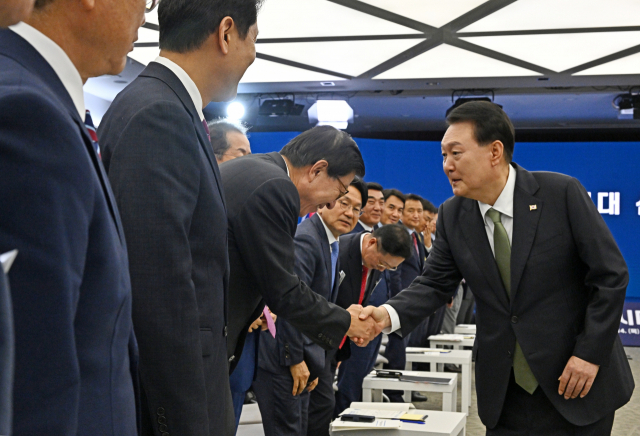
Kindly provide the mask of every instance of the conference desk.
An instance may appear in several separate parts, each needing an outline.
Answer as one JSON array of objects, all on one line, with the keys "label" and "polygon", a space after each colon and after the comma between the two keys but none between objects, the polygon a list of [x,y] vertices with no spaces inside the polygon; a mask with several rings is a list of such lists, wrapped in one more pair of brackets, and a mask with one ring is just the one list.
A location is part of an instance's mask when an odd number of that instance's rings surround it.
[{"label": "conference desk", "polygon": [[460,324],[455,327],[454,332],[456,334],[471,335],[475,335],[477,330],[475,324]]},{"label": "conference desk", "polygon": [[436,348],[439,346],[450,346],[456,349],[463,349],[463,347],[473,347],[475,340],[475,335],[446,334],[440,334],[438,335],[433,335],[428,337],[429,342],[431,348]]}]

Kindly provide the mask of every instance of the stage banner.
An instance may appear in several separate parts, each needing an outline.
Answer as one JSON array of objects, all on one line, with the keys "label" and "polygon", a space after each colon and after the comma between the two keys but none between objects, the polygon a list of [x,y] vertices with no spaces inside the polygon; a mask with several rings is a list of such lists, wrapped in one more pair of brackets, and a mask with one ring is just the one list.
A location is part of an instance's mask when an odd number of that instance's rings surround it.
[{"label": "stage banner", "polygon": [[625,302],[619,330],[619,333],[623,346],[633,346],[640,347],[640,302]]}]

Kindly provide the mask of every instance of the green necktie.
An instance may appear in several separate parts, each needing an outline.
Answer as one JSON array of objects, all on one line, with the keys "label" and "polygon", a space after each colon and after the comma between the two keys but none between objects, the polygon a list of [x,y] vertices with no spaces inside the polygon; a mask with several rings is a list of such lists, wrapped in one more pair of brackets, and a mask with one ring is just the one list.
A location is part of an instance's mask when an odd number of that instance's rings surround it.
[{"label": "green necktie", "polygon": [[[511,271],[510,266],[511,248],[507,232],[501,221],[500,212],[492,208],[487,211],[487,214],[494,223],[494,245],[495,259],[505,288],[509,297],[511,289],[510,278]],[[516,346],[513,361],[514,374],[516,383],[530,394],[533,394],[538,385],[538,383],[529,366],[518,342],[516,342]]]}]

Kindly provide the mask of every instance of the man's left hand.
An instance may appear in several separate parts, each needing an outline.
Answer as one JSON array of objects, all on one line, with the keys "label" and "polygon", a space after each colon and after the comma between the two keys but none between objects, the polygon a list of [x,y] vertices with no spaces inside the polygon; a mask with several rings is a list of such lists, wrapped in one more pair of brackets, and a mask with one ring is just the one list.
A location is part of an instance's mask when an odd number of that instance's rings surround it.
[{"label": "man's left hand", "polygon": [[579,395],[582,399],[589,393],[599,369],[599,365],[592,364],[573,355],[569,360],[559,380],[560,381],[558,393],[568,400],[569,398],[574,399]]}]

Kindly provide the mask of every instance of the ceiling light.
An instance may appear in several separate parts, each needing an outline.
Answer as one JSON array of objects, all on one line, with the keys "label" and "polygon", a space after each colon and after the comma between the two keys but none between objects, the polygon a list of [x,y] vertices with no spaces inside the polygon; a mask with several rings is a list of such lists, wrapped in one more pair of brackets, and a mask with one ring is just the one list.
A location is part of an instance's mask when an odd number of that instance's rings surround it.
[{"label": "ceiling light", "polygon": [[640,94],[626,93],[628,94],[621,94],[615,97],[612,104],[618,111],[618,119],[640,119]]},{"label": "ceiling light", "polygon": [[239,102],[234,101],[229,104],[227,108],[227,114],[228,118],[235,120],[239,120],[243,117],[245,113],[245,109],[243,105]]},{"label": "ceiling light", "polygon": [[353,123],[354,114],[353,110],[345,100],[319,100],[308,109],[309,123],[318,123],[315,125],[330,125],[338,129],[346,129],[349,122]]}]

